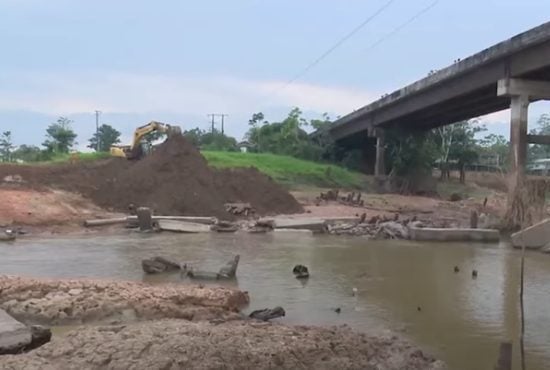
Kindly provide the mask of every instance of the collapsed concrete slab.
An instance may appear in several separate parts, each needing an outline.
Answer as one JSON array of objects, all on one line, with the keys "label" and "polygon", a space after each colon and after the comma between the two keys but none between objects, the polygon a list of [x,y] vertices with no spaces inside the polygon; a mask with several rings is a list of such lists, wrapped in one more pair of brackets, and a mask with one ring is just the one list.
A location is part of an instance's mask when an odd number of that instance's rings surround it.
[{"label": "collapsed concrete slab", "polygon": [[422,241],[464,241],[487,242],[498,242],[500,239],[500,234],[498,230],[488,229],[455,228],[423,228],[409,227],[409,236],[411,240]]},{"label": "collapsed concrete slab", "polygon": [[545,219],[545,220],[526,228],[511,235],[511,239],[512,245],[516,248],[522,248],[524,244],[526,248],[531,249],[538,249],[542,248],[546,246],[550,243],[550,219]]},{"label": "collapsed concrete slab", "polygon": [[163,219],[157,221],[160,229],[164,231],[168,231],[186,233],[197,233],[210,232],[211,230],[210,226],[206,224],[181,221]]},{"label": "collapsed concrete slab", "polygon": [[[319,218],[277,218],[271,219],[269,220],[273,220],[273,224],[275,229],[299,229],[303,230],[305,229],[310,230],[314,232],[324,232],[326,229],[326,220]],[[261,219],[260,222],[267,222],[267,219]]]},{"label": "collapsed concrete slab", "polygon": [[10,316],[4,310],[0,309],[0,354],[18,353],[22,349],[30,344],[32,340],[32,336],[30,328],[21,323]]}]

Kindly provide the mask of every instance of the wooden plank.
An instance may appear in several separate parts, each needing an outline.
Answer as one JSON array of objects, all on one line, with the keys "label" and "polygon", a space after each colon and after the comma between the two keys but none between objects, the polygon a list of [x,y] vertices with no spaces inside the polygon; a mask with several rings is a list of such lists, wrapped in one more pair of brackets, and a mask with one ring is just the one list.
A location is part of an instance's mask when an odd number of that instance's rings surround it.
[{"label": "wooden plank", "polygon": [[164,231],[168,231],[186,233],[194,233],[209,232],[211,231],[210,226],[204,224],[187,222],[186,221],[168,220],[158,220],[158,224],[160,229]]}]

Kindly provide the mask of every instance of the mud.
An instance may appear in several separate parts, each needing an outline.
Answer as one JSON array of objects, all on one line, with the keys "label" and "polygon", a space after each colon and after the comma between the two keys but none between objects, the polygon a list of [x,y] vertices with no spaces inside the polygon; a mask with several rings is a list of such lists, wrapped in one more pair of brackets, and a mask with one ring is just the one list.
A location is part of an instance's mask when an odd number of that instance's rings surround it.
[{"label": "mud", "polygon": [[91,162],[81,162],[56,165],[0,165],[0,180],[17,178],[17,182],[10,181],[9,187],[30,187],[37,190],[46,190],[51,187],[78,193],[91,200],[98,205],[112,211],[127,211],[129,204],[151,207],[157,214],[177,215],[212,216],[228,219],[234,217],[225,211],[224,204],[229,203],[250,203],[259,215],[303,212],[302,207],[289,193],[271,179],[254,168],[246,168],[223,170],[211,169],[199,151],[182,136],[174,136],[160,146],[153,154],[139,161],[129,161],[125,159],[117,158]]},{"label": "mud", "polygon": [[144,322],[126,326],[92,327],[79,329],[28,354],[16,356],[5,356],[1,358],[0,369],[178,369],[356,369],[444,369],[443,364],[408,344],[394,337],[374,337],[354,332],[347,327],[321,328],[299,326],[291,327],[276,324],[253,322],[226,322],[217,325],[205,322],[195,323],[179,320],[163,320],[154,322]]},{"label": "mud", "polygon": [[247,293],[232,289],[171,284],[167,285],[153,286],[135,282],[122,282],[95,280],[62,280],[36,279],[6,276],[0,276],[0,307],[18,320],[28,323],[48,325],[67,325],[102,322],[129,322],[147,319],[176,318],[188,320],[239,319],[239,309],[250,301]]}]

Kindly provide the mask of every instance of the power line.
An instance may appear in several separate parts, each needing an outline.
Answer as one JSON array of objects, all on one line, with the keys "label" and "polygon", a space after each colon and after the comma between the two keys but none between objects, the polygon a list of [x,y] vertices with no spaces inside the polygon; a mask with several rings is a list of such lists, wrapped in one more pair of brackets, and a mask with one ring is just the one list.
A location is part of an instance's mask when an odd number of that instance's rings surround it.
[{"label": "power line", "polygon": [[379,15],[396,0],[388,0],[385,4],[381,6],[378,10],[368,17],[357,26],[344,36],[312,62],[308,64],[305,68],[288,81],[281,89],[284,89],[303,76],[310,70],[318,64],[340,46],[358,32],[369,23]]},{"label": "power line", "polygon": [[371,50],[388,39],[392,36],[397,33],[420,17],[434,7],[441,1],[439,0],[435,0],[427,6],[419,11],[406,21],[400,25],[395,28],[372,44],[367,48],[362,51],[366,52]]}]

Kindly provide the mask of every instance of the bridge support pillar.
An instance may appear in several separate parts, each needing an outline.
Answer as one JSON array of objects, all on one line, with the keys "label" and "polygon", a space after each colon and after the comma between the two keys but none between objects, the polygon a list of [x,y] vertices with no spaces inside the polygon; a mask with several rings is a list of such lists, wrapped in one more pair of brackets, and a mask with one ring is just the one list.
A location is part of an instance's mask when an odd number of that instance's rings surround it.
[{"label": "bridge support pillar", "polygon": [[507,96],[511,98],[510,154],[510,169],[508,181],[508,197],[506,223],[509,228],[526,227],[525,222],[533,222],[532,217],[528,215],[530,206],[539,201],[540,194],[530,194],[536,191],[531,189],[525,180],[526,176],[527,148],[529,141],[545,141],[546,137],[541,137],[527,135],[528,123],[528,108],[531,100],[550,99],[550,82],[509,78],[498,81],[497,96]]},{"label": "bridge support pillar", "polygon": [[385,135],[384,131],[380,129],[377,129],[375,134],[376,136],[376,149],[375,172],[375,176],[377,177],[381,176],[385,176],[386,172],[385,165]]},{"label": "bridge support pillar", "polygon": [[517,186],[522,183],[523,178],[525,175],[525,170],[527,159],[527,136],[528,114],[529,98],[525,95],[516,95],[511,97],[511,111],[510,134],[510,143],[511,147],[510,160],[509,192],[509,196],[515,193]]}]

